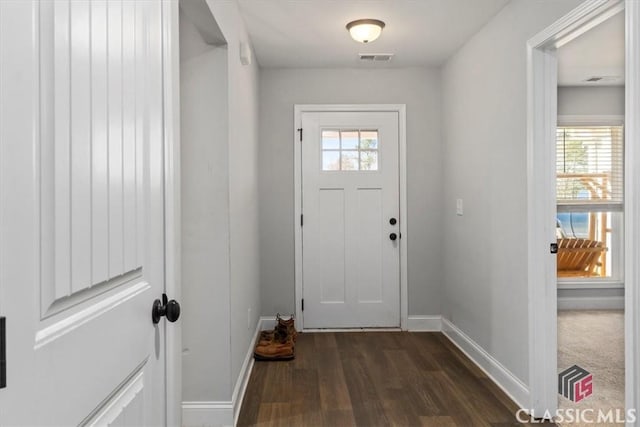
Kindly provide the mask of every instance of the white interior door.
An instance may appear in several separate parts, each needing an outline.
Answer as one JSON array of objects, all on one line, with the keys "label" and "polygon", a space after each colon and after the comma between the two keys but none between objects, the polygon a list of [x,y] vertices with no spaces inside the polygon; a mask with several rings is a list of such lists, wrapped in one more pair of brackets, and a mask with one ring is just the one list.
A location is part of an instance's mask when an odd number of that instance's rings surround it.
[{"label": "white interior door", "polygon": [[151,320],[151,306],[164,290],[164,221],[162,79],[162,14],[160,1],[45,1],[0,1],[0,316],[6,316],[6,388],[0,389],[0,425],[165,425],[165,319],[155,327]]},{"label": "white interior door", "polygon": [[303,139],[302,144],[302,199],[303,225],[302,229],[304,321],[304,328],[400,327],[400,264],[399,159],[398,142],[399,120],[397,112],[305,112],[302,116]]}]

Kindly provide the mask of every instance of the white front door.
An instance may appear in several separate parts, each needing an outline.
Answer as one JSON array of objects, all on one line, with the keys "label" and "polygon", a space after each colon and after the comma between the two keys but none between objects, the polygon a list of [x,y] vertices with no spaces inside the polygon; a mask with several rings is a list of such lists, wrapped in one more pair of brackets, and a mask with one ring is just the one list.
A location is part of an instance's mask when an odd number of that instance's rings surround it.
[{"label": "white front door", "polygon": [[302,143],[302,205],[303,219],[302,236],[303,268],[304,328],[313,328],[400,327],[400,286],[399,161],[398,142],[399,120],[397,112],[305,112],[302,116],[303,139]]},{"label": "white front door", "polygon": [[0,316],[6,317],[6,388],[0,388],[0,425],[131,425],[164,425],[166,421],[165,384],[165,319],[155,326],[151,319],[152,304],[164,291],[164,191],[162,87],[162,5],[160,1],[0,1],[0,9]]}]

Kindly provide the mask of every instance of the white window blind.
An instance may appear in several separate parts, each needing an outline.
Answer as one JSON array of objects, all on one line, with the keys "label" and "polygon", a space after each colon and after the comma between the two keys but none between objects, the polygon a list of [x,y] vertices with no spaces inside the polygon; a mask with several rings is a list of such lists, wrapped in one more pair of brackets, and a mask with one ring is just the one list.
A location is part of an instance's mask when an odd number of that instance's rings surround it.
[{"label": "white window blind", "polygon": [[574,210],[581,207],[588,211],[600,210],[617,211],[622,210],[624,197],[623,126],[573,126],[569,127],[557,127],[557,196],[558,210]]}]

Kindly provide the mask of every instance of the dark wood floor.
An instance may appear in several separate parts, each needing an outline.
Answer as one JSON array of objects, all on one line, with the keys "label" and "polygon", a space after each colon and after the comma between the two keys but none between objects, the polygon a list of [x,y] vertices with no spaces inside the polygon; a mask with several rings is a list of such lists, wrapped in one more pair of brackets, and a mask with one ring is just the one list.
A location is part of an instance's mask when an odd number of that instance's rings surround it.
[{"label": "dark wood floor", "polygon": [[239,417],[238,426],[387,426],[499,426],[518,425],[514,415],[518,408],[495,384],[440,333],[376,332],[355,332],[351,333],[305,333],[298,336],[295,360],[287,362],[255,362]]}]

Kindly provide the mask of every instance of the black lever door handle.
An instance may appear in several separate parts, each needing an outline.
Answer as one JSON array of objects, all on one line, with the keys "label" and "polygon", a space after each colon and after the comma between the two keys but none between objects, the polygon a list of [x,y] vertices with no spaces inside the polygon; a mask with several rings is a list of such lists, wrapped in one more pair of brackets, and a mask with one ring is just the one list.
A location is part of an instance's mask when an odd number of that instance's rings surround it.
[{"label": "black lever door handle", "polygon": [[389,236],[390,240],[395,241],[397,238],[397,234],[395,233],[391,233]]},{"label": "black lever door handle", "polygon": [[173,299],[169,301],[166,294],[162,294],[162,302],[160,299],[156,299],[153,304],[152,309],[152,320],[154,324],[159,323],[161,317],[165,315],[169,322],[173,322],[177,321],[180,315],[180,306],[178,302]]}]

